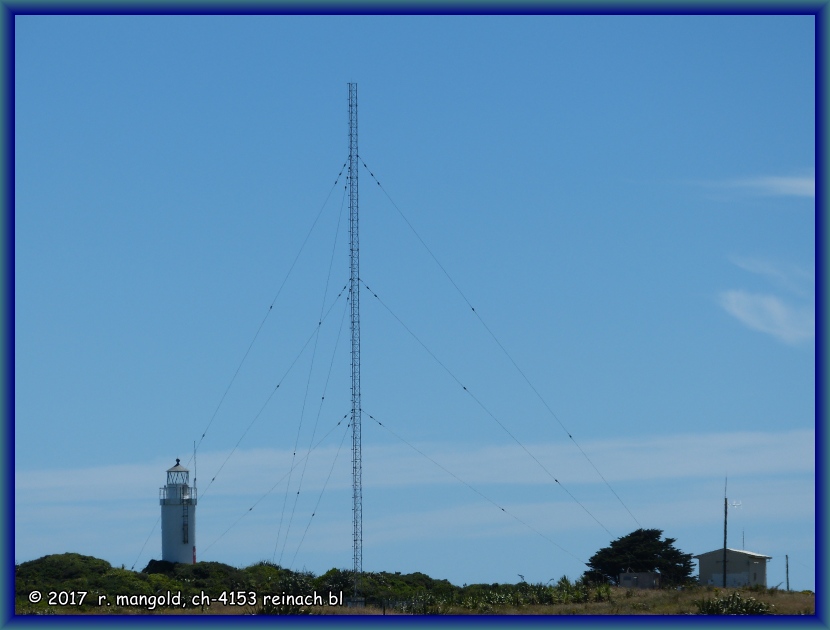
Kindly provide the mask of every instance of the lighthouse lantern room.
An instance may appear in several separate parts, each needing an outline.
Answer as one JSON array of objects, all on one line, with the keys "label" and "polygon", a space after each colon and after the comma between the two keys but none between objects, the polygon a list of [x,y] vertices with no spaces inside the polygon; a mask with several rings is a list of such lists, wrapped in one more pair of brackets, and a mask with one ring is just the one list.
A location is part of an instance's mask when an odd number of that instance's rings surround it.
[{"label": "lighthouse lantern room", "polygon": [[195,530],[195,510],[197,502],[196,488],[189,485],[189,470],[180,464],[180,460],[176,458],[176,465],[167,470],[167,484],[160,489],[160,496],[162,531],[162,560],[172,562],[190,564],[196,562]]}]

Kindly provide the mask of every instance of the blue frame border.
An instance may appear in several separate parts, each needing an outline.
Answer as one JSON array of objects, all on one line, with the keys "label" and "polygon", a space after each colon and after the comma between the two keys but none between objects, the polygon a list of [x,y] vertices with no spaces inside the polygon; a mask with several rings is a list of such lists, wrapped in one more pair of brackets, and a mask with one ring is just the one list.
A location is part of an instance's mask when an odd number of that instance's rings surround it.
[{"label": "blue frame border", "polygon": [[[2,270],[4,302],[3,387],[2,476],[2,502],[6,525],[0,545],[0,624],[58,624],[72,626],[137,624],[240,624],[239,617],[167,617],[123,616],[34,618],[14,616],[14,278],[15,176],[14,155],[15,15],[198,15],[207,14],[266,15],[329,14],[442,15],[507,14],[712,15],[815,15],[816,127],[816,271],[816,447],[816,616],[811,618],[740,618],[721,619],[690,617],[613,617],[613,625],[672,625],[689,623],[759,625],[793,624],[829,627],[827,600],[827,515],[828,465],[824,456],[828,451],[826,391],[830,386],[826,371],[827,342],[824,326],[826,316],[827,228],[827,85],[828,53],[827,34],[830,23],[830,0],[805,0],[770,2],[701,0],[637,2],[603,0],[518,2],[454,1],[395,2],[312,1],[291,0],[283,2],[246,0],[239,2],[180,1],[167,3],[156,0],[60,2],[53,0],[0,0],[0,29],[2,33],[3,145],[3,199]],[[389,626],[428,624],[432,627],[463,625],[552,624],[551,617],[386,617],[341,617],[280,619],[280,625],[300,626],[326,624]],[[585,627],[609,625],[609,618],[593,617],[565,618],[556,616],[556,625]]]}]

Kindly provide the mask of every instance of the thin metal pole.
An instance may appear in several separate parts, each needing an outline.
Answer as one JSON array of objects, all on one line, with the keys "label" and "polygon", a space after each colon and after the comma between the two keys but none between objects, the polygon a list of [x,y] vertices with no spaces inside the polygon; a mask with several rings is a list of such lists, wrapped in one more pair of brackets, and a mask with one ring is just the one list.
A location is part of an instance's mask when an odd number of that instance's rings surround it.
[{"label": "thin metal pole", "polygon": [[724,533],[723,556],[723,587],[725,588],[727,584],[727,499],[725,496],[724,501]]},{"label": "thin metal pole", "polygon": [[349,83],[349,171],[350,251],[350,295],[351,317],[351,376],[352,408],[351,412],[352,444],[353,510],[353,548],[354,598],[358,596],[362,566],[362,470],[361,437],[360,348],[359,283],[358,171],[357,83]]}]

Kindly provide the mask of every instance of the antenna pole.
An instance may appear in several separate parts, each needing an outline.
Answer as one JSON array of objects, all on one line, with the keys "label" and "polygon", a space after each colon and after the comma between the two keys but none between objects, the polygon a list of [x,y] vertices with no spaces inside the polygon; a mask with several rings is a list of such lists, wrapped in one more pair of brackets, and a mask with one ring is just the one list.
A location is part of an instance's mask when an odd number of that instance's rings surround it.
[{"label": "antenna pole", "polygon": [[[723,586],[725,589],[727,582],[727,509],[728,511],[727,503],[727,499],[725,495],[724,499],[724,532],[723,555]],[[725,493],[726,495],[726,483],[725,485]]]},{"label": "antenna pole", "polygon": [[362,571],[362,475],[361,430],[360,354],[359,281],[358,187],[358,136],[357,113],[357,83],[349,83],[349,159],[348,164],[350,231],[350,288],[351,324],[351,381],[352,403],[351,416],[352,438],[353,517],[353,548],[354,598],[358,597],[360,578]]}]

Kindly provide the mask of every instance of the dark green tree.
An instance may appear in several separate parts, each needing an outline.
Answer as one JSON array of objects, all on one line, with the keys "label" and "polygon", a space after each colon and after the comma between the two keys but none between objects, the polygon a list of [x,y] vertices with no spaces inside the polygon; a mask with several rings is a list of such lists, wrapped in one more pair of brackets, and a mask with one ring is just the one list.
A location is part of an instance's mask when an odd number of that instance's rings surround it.
[{"label": "dark green tree", "polygon": [[587,565],[590,569],[584,573],[583,579],[590,582],[619,584],[619,575],[624,572],[659,572],[661,576],[661,586],[675,586],[690,582],[693,569],[692,555],[684,553],[673,546],[677,539],[669,538],[661,539],[663,532],[658,529],[639,529],[612,542],[610,546],[601,549],[589,559]]}]

